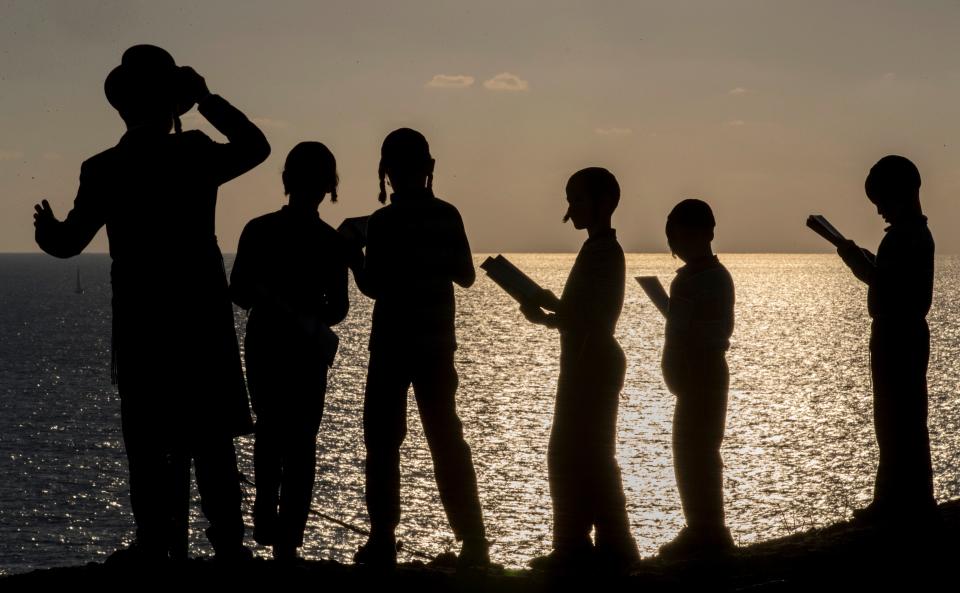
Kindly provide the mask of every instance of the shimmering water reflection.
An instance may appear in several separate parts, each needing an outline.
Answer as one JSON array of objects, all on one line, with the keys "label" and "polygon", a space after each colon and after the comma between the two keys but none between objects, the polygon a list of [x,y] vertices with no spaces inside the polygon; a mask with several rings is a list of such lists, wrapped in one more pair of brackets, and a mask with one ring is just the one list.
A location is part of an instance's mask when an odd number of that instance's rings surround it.
[{"label": "shimmering water reflection", "polygon": [[[723,449],[728,522],[738,543],[748,543],[839,520],[870,499],[876,452],[872,431],[865,294],[834,255],[723,255],[737,285],[737,325],[729,358],[732,376],[727,435]],[[87,289],[83,295],[72,294],[76,264],[37,256],[0,256],[0,319],[4,338],[0,344],[0,473],[0,569],[10,571],[83,562],[105,555],[132,537],[116,396],[108,382],[109,320],[108,260],[100,255],[79,258]],[[555,333],[526,323],[512,301],[484,277],[472,289],[457,292],[460,385],[458,405],[474,455],[494,560],[513,567],[549,550],[551,514],[546,475],[546,452],[558,366],[558,342]],[[664,323],[637,285],[630,280],[618,334],[629,361],[619,423],[619,451],[633,531],[644,554],[651,554],[683,525],[672,470],[670,435],[673,398],[664,388],[658,364]],[[361,415],[371,303],[354,290],[349,317],[339,328],[342,349],[332,372],[320,437],[314,508],[339,519],[364,527]],[[931,316],[930,415],[937,497],[941,500],[958,496],[960,337],[957,308],[960,258],[937,259],[937,291]],[[430,459],[412,401],[408,437],[403,450],[403,518],[398,534],[408,546],[433,555],[454,544],[439,502]],[[362,537],[313,515],[308,526],[304,556],[348,561]],[[559,294],[574,255],[511,255],[530,275]],[[628,276],[657,274],[667,284],[679,263],[665,255],[629,255]],[[209,553],[196,504],[192,552]],[[252,440],[239,439],[241,466],[252,479]],[[236,314],[242,336],[243,313]]]}]

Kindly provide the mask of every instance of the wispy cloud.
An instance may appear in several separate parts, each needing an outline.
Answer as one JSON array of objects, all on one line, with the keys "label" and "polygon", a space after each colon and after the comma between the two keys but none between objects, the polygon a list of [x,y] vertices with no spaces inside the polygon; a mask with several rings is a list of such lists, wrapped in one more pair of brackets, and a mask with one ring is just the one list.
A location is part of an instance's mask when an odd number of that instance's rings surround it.
[{"label": "wispy cloud", "polygon": [[528,81],[522,79],[516,75],[508,72],[503,72],[484,82],[483,86],[489,90],[498,91],[506,91],[513,92],[530,90]]},{"label": "wispy cloud", "polygon": [[892,72],[887,72],[882,75],[883,80],[891,81],[896,79],[896,73]]},{"label": "wispy cloud", "polygon": [[463,75],[456,75],[436,74],[431,80],[427,82],[425,86],[429,88],[466,88],[472,86],[476,80],[473,76]]},{"label": "wispy cloud", "polygon": [[748,94],[752,92],[751,90],[740,86],[736,86],[738,87],[733,88],[728,91],[728,94],[732,96],[740,96]]},{"label": "wispy cloud", "polygon": [[604,128],[597,128],[593,131],[598,135],[603,136],[626,136],[634,134],[632,128],[621,127],[608,127]]},{"label": "wispy cloud", "polygon": [[738,127],[743,126],[747,123],[744,120],[740,119],[733,119],[735,120],[730,120],[725,123],[726,126],[731,127]]},{"label": "wispy cloud", "polygon": [[17,160],[23,158],[24,154],[22,151],[14,150],[0,150],[0,161],[8,161]]},{"label": "wispy cloud", "polygon": [[290,127],[288,121],[266,117],[251,117],[251,122],[264,129],[269,130],[284,130]]}]

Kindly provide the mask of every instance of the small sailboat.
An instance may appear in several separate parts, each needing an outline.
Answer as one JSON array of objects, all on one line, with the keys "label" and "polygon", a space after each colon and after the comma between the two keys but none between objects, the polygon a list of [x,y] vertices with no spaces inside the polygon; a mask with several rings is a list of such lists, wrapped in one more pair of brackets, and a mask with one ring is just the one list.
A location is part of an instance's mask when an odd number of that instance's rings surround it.
[{"label": "small sailboat", "polygon": [[77,266],[76,271],[76,279],[75,294],[84,294],[84,289],[82,285],[79,266]]}]

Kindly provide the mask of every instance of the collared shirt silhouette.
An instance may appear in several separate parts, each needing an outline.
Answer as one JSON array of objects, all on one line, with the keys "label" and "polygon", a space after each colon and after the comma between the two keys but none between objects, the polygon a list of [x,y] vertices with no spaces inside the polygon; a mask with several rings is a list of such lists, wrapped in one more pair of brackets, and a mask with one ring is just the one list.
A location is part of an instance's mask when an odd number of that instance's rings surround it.
[{"label": "collared shirt silhouette", "polygon": [[231,293],[235,304],[250,310],[245,339],[245,356],[248,384],[257,421],[254,455],[257,491],[254,509],[254,537],[258,543],[274,546],[274,558],[285,560],[295,558],[295,549],[303,545],[303,537],[312,498],[316,461],[316,440],[322,416],[327,382],[327,368],[332,359],[329,328],[342,321],[348,312],[347,248],[344,239],[314,211],[296,210],[290,205],[250,221],[242,232],[231,276]]},{"label": "collared shirt silhouette", "polygon": [[665,339],[662,364],[668,388],[675,394],[684,391],[687,383],[698,380],[699,371],[691,366],[690,352],[722,356],[729,346],[734,326],[734,285],[729,273],[716,256],[698,258],[680,268],[671,284],[668,314],[666,318]]},{"label": "collared shirt silhouette", "polygon": [[[63,222],[56,222],[45,203],[46,213],[38,207],[37,242],[44,251],[62,258],[81,253],[102,226],[106,226],[112,260],[113,310],[113,372],[120,393],[123,434],[129,462],[131,504],[137,525],[137,546],[151,556],[186,557],[190,460],[194,461],[203,510],[210,522],[208,536],[219,556],[232,557],[242,551],[241,497],[232,438],[252,428],[223,263],[213,228],[218,186],[253,168],[267,157],[270,147],[260,130],[223,98],[208,94],[199,100],[199,110],[230,142],[217,144],[200,131],[171,134],[161,126],[131,127],[117,145],[83,162],[75,205]],[[169,54],[148,45],[127,51],[135,56],[159,50],[173,64]]]},{"label": "collared shirt silhouette", "polygon": [[375,212],[368,222],[368,242],[364,267],[365,280],[361,284],[362,291],[375,300],[369,349],[404,347],[423,348],[456,349],[454,321],[455,309],[453,281],[473,277],[474,269],[469,245],[459,212],[452,205],[425,192],[421,195],[392,195],[390,204]]},{"label": "collared shirt silhouette", "polygon": [[885,228],[884,237],[873,260],[873,274],[865,280],[868,285],[868,309],[870,317],[882,324],[919,324],[924,321],[931,307],[934,281],[934,242],[925,216],[920,215]]}]

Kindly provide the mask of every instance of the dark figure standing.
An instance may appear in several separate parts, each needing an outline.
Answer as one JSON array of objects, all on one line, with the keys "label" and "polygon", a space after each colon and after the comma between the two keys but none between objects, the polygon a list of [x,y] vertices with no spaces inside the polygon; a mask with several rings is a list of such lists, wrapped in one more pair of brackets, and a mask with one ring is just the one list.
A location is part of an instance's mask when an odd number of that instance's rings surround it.
[{"label": "dark figure standing", "polygon": [[[106,224],[112,261],[113,309],[113,378],[119,389],[124,441],[129,463],[131,504],[137,527],[136,544],[120,557],[149,560],[186,558],[190,463],[193,459],[203,510],[211,525],[206,533],[219,559],[243,558],[250,554],[242,545],[241,492],[232,437],[250,432],[252,426],[223,264],[213,229],[218,186],[257,166],[271,151],[265,137],[244,115],[220,97],[210,94],[202,77],[188,67],[177,67],[169,53],[157,47],[140,45],[126,50],[121,64],[109,74],[105,84],[106,95],[128,127],[117,145],[83,162],[75,205],[64,221],[58,222],[46,200],[35,209],[36,241],[45,252],[63,258],[79,254]],[[179,119],[193,104],[230,142],[220,145],[198,131],[179,133]]]},{"label": "dark figure standing", "polygon": [[892,155],[879,160],[871,169],[865,183],[865,193],[889,226],[875,256],[851,241],[837,251],[857,278],[868,285],[868,308],[872,321],[870,346],[872,379],[874,392],[874,420],[879,456],[873,503],[854,514],[859,520],[885,522],[906,522],[931,519],[936,512],[927,421],[928,410],[926,377],[929,355],[929,331],[926,318],[931,305],[934,276],[934,242],[921,208],[919,194],[921,179],[916,166],[904,157]]},{"label": "dark figure standing", "polygon": [[355,555],[356,562],[387,567],[396,563],[395,531],[400,519],[400,463],[399,450],[406,433],[407,390],[412,384],[425,434],[433,460],[440,497],[456,539],[464,541],[458,561],[461,567],[481,567],[489,564],[485,532],[471,452],[463,436],[462,425],[456,411],[455,396],[459,378],[454,365],[455,337],[455,306],[453,282],[467,289],[476,280],[470,248],[459,212],[454,206],[435,197],[432,188],[434,163],[426,140],[419,132],[404,127],[389,134],[383,144],[379,171],[382,203],[386,201],[385,179],[389,181],[394,191],[389,204],[375,212],[369,219],[366,253],[362,269],[354,268],[358,287],[375,301],[370,342],[370,356],[364,405],[364,439],[366,447],[366,499],[371,525],[370,539]]},{"label": "dark figure standing", "polygon": [[245,341],[246,371],[253,407],[257,417],[254,459],[256,478],[256,501],[254,507],[254,538],[259,544],[272,546],[275,560],[295,561],[297,547],[301,547],[312,496],[316,462],[316,441],[323,410],[328,368],[336,352],[337,340],[330,327],[342,321],[348,313],[346,241],[318,215],[318,207],[328,193],[336,201],[337,172],[334,155],[320,142],[302,142],[288,154],[282,178],[289,203],[280,210],[249,221],[242,232],[231,276],[231,296],[238,306],[250,310]]},{"label": "dark figure standing", "polygon": [[[525,305],[520,309],[531,322],[559,329],[561,344],[560,374],[548,455],[549,484],[554,509],[553,552],[548,556],[532,560],[531,567],[549,570],[574,570],[595,566],[622,572],[639,559],[639,552],[630,531],[620,473],[616,458],[616,428],[619,399],[625,376],[625,357],[614,335],[624,300],[625,259],[610,220],[619,201],[620,189],[615,177],[604,168],[587,168],[576,173],[567,182],[566,191],[569,208],[563,220],[572,220],[576,229],[587,229],[588,238],[580,250],[560,298],[545,290],[539,303]],[[596,548],[589,537],[595,527]]]},{"label": "dark figure standing", "polygon": [[730,551],[733,547],[731,535],[725,526],[723,502],[723,465],[720,450],[725,428],[729,375],[725,356],[734,326],[734,286],[731,276],[712,251],[715,221],[711,208],[704,201],[689,199],[678,203],[667,217],[666,232],[670,251],[684,262],[671,285],[669,297],[665,294],[657,304],[666,316],[665,341],[662,362],[664,378],[669,389],[676,397],[673,425],[673,447],[676,481],[687,525],[673,541],[662,546],[659,553],[664,556],[707,556]]}]

